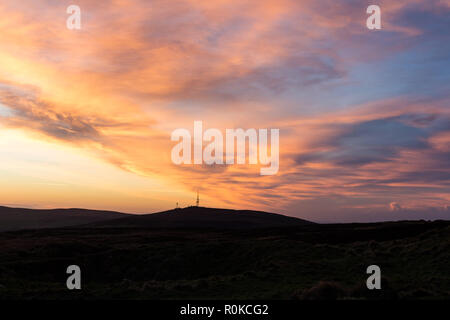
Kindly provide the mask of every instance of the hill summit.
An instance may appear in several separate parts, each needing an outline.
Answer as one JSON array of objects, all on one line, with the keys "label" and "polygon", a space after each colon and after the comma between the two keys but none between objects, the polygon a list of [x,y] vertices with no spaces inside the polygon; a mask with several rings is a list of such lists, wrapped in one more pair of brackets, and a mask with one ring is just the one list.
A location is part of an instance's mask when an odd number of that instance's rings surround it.
[{"label": "hill summit", "polygon": [[192,206],[190,207],[175,209],[157,213],[138,215],[129,215],[123,218],[89,224],[88,227],[121,227],[164,228],[203,228],[226,229],[244,229],[282,227],[296,226],[312,224],[312,222],[288,216],[260,211],[223,209]]}]

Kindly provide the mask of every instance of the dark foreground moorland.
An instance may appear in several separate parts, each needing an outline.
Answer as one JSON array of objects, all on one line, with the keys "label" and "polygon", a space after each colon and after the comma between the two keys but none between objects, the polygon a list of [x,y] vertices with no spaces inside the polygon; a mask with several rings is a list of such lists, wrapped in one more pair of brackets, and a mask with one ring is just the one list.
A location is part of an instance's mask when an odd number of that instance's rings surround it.
[{"label": "dark foreground moorland", "polygon": [[[98,223],[49,229],[0,232],[0,299],[258,299],[450,299],[450,221],[391,222],[387,223],[319,225],[300,221],[294,228],[286,226],[249,228],[192,227],[153,227],[140,218],[139,224],[132,224],[127,216],[124,224],[117,220],[113,223]],[[82,290],[69,291],[66,287],[66,267],[73,264],[80,265],[82,272]],[[366,267],[373,264],[380,265],[382,272],[382,290],[369,291],[366,287]]]}]

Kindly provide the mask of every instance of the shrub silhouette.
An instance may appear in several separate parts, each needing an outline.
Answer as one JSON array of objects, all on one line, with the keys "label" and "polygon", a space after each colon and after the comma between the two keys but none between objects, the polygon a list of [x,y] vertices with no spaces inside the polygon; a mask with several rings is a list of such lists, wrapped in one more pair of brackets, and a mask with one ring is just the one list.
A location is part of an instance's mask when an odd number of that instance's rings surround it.
[{"label": "shrub silhouette", "polygon": [[356,286],[350,290],[349,295],[352,297],[365,299],[376,300],[398,300],[398,293],[394,290],[390,284],[390,281],[386,278],[382,276],[381,285],[381,290],[369,290],[365,284],[360,284]]},{"label": "shrub silhouette", "polygon": [[301,300],[336,300],[345,296],[346,291],[339,283],[327,281],[320,281],[318,284],[312,287],[301,292],[298,298]]}]

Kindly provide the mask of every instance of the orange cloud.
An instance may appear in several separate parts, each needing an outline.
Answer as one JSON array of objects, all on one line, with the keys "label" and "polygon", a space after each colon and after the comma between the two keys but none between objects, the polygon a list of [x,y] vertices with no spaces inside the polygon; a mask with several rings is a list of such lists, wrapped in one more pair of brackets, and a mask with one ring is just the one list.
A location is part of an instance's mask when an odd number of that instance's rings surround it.
[{"label": "orange cloud", "polygon": [[[352,131],[361,132],[369,122],[396,118],[380,128],[407,130],[415,135],[421,120],[406,115],[423,114],[447,120],[446,101],[437,99],[426,105],[419,101],[402,97],[390,98],[326,113],[308,114],[306,102],[295,100],[295,111],[287,97],[294,91],[324,91],[334,81],[347,78],[350,70],[359,64],[379,58],[370,42],[361,45],[355,40],[366,35],[364,4],[338,4],[334,1],[172,1],[117,0],[100,4],[94,1],[79,0],[83,19],[81,32],[65,29],[65,1],[50,5],[45,0],[24,4],[0,3],[0,66],[0,102],[8,111],[7,115],[0,114],[0,121],[5,130],[17,129],[29,133],[37,140],[51,143],[55,148],[74,147],[122,170],[145,179],[161,181],[172,186],[187,199],[189,192],[201,186],[203,198],[211,205],[217,205],[282,209],[297,201],[308,201],[324,197],[371,198],[377,207],[389,193],[400,199],[408,199],[410,190],[418,187],[430,205],[441,205],[449,199],[444,196],[449,181],[411,175],[415,172],[426,169],[429,175],[448,151],[448,134],[430,122],[423,125],[433,131],[411,140],[396,140],[398,145],[385,146],[367,137],[383,153],[366,146],[351,135]],[[180,127],[190,128],[198,118],[208,127],[224,128],[281,128],[280,174],[272,177],[259,177],[259,168],[248,166],[234,166],[215,168],[174,166],[170,159],[170,131]],[[418,1],[381,2],[385,32],[396,33],[400,39],[415,39],[423,30],[395,20],[411,5],[434,9],[437,5],[428,5]],[[402,49],[410,44],[403,44],[382,50],[380,57]],[[422,137],[430,146],[417,149]],[[358,143],[359,149],[351,149],[351,143]],[[144,208],[145,197],[136,208]],[[448,6],[447,2],[440,1],[438,6]],[[448,167],[436,173],[448,172]],[[365,151],[366,157],[357,154]]]}]

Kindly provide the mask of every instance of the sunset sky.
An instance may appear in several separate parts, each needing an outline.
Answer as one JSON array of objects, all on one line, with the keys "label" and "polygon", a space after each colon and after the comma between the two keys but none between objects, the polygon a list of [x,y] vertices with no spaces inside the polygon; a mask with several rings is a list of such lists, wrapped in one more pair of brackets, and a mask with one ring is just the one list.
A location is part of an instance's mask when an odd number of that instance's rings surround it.
[{"label": "sunset sky", "polygon": [[[450,218],[450,0],[347,1],[299,0],[117,0],[105,1],[83,0],[0,0],[0,205],[38,208],[77,207],[147,213],[194,204],[198,188],[203,206],[262,210],[285,214],[320,222]],[[178,128],[193,129],[193,120],[202,120],[205,128],[280,128],[280,170],[275,176],[260,176],[258,167],[250,165],[209,166],[203,165],[174,165],[171,160],[171,132]],[[82,30],[66,29],[66,8],[73,3],[81,7]],[[366,7],[375,3],[381,7],[382,30],[368,30]]]}]

